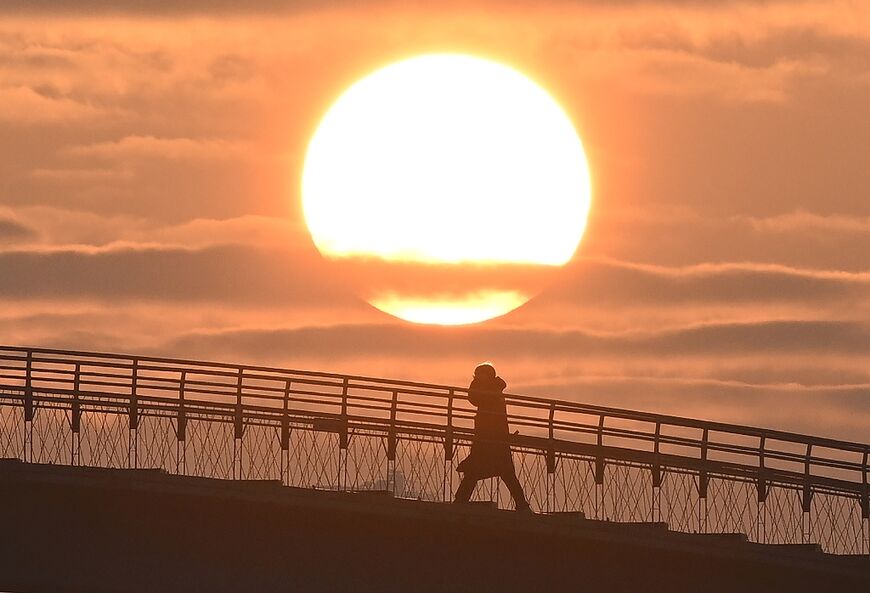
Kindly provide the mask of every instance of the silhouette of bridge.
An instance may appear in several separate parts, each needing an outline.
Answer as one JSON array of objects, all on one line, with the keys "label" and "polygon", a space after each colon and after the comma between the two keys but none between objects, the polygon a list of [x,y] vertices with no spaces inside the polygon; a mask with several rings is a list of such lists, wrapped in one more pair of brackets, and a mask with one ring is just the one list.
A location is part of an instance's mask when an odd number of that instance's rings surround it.
[{"label": "silhouette of bridge", "polygon": [[[467,453],[473,430],[473,414],[465,388],[340,374],[141,356],[0,346],[0,456],[32,463],[124,469],[158,468],[170,474],[231,480],[268,480],[288,486],[338,491],[374,491],[398,498],[435,502],[450,501],[459,477],[454,467]],[[870,553],[869,445],[779,431],[518,395],[506,396],[516,470],[535,512],[569,514],[611,522],[665,524],[671,532],[710,534],[744,534],[750,541],[771,544],[815,544],[829,554],[858,555]],[[473,499],[507,507],[510,498],[495,479],[479,484]]]}]

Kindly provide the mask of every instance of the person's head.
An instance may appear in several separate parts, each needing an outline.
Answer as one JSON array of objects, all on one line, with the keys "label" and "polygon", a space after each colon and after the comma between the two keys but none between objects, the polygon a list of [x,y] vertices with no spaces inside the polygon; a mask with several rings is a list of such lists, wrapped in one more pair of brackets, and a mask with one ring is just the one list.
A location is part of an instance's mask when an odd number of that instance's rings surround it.
[{"label": "person's head", "polygon": [[485,362],[480,364],[475,368],[474,375],[475,378],[484,379],[494,379],[496,376],[496,371],[493,365],[489,362]]}]

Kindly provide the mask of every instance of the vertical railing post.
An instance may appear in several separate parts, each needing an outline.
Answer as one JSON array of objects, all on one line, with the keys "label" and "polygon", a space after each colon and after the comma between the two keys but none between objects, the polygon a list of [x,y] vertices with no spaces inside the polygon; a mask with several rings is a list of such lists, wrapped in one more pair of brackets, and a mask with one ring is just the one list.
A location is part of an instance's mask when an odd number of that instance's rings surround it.
[{"label": "vertical railing post", "polygon": [[390,419],[388,431],[387,448],[387,466],[386,489],[394,495],[396,494],[396,464],[397,442],[398,443],[396,426],[398,398],[398,390],[393,390],[392,395],[390,411]]},{"label": "vertical railing post", "polygon": [[280,445],[281,449],[281,479],[283,484],[289,485],[289,452],[290,430],[289,405],[289,401],[292,383],[291,379],[286,379],[283,397],[283,407],[281,421]]},{"label": "vertical railing post", "polygon": [[442,501],[446,502],[452,499],[453,491],[453,479],[452,462],[455,452],[453,433],[453,407],[455,394],[454,389],[449,389],[447,397],[447,409],[445,433],[444,448],[444,469],[442,477]]},{"label": "vertical railing post", "polygon": [[139,362],[138,358],[134,358],[132,361],[130,403],[129,411],[128,450],[128,466],[131,468],[138,468],[138,431],[140,422],[138,404],[138,382]]},{"label": "vertical railing post", "polygon": [[802,506],[802,543],[810,543],[812,536],[812,525],[810,513],[812,504],[813,492],[811,485],[811,473],[812,443],[808,443],[806,447],[804,481],[801,498]]},{"label": "vertical railing post", "polygon": [[347,489],[348,459],[348,446],[349,442],[348,425],[348,389],[349,379],[345,377],[342,383],[341,408],[340,415],[339,440],[339,446],[338,489],[343,490]]},{"label": "vertical railing post", "polygon": [[595,499],[595,511],[596,519],[600,519],[605,518],[604,503],[604,482],[605,462],[603,450],[603,440],[605,421],[606,415],[600,414],[597,433],[597,451],[595,460],[594,471],[595,490],[596,494]]},{"label": "vertical railing post", "polygon": [[698,477],[698,492],[699,496],[698,515],[698,525],[699,533],[707,533],[708,510],[708,495],[709,477],[707,469],[707,464],[709,440],[709,430],[705,427],[702,434],[701,449],[701,466]]},{"label": "vertical railing post", "polygon": [[81,441],[80,434],[81,422],[80,383],[81,367],[80,363],[76,363],[74,373],[70,425],[71,426],[70,459],[72,466],[78,466],[80,462],[80,451]]},{"label": "vertical railing post", "polygon": [[236,403],[234,411],[234,434],[233,447],[232,478],[240,480],[244,478],[243,465],[243,447],[244,423],[242,397],[243,393],[244,370],[243,366],[238,368],[236,391]]},{"label": "vertical railing post", "polygon": [[652,478],[652,504],[651,513],[653,522],[661,522],[661,488],[663,480],[663,474],[659,460],[660,454],[661,421],[657,421],[655,426],[654,441],[654,456],[655,460],[651,468]]},{"label": "vertical railing post", "polygon": [[547,491],[545,500],[547,512],[552,512],[556,510],[556,465],[555,444],[554,425],[556,406],[556,402],[554,399],[550,404],[548,416],[548,447],[545,455],[546,469],[546,486]]},{"label": "vertical railing post", "polygon": [[757,508],[756,531],[756,541],[762,543],[767,543],[767,535],[766,524],[767,520],[766,507],[766,502],[769,492],[769,486],[766,475],[765,462],[766,435],[761,434],[759,444],[759,456],[758,475],[756,483],[758,504]]},{"label": "vertical railing post", "polygon": [[32,378],[33,372],[33,351],[28,348],[26,359],[25,378],[24,401],[24,441],[23,445],[24,449],[23,454],[24,462],[33,462],[33,424],[35,413]]},{"label": "vertical railing post", "polygon": [[181,371],[179,385],[179,400],[178,404],[176,432],[177,438],[176,467],[176,473],[180,475],[186,474],[186,431],[187,421],[185,405],[185,393],[186,371]]},{"label": "vertical railing post", "polygon": [[870,450],[865,449],[863,454],[862,467],[862,489],[861,498],[862,536],[862,553],[866,555],[870,555],[870,482],[868,482],[868,473],[870,473],[870,468],[868,468],[868,457],[870,457]]}]

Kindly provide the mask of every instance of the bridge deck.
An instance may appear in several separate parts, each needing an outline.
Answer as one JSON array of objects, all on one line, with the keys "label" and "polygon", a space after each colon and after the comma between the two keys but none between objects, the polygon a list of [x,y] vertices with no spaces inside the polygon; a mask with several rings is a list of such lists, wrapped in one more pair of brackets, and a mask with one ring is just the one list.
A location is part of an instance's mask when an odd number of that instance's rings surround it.
[{"label": "bridge deck", "polygon": [[617,524],[561,514],[527,516],[482,505],[458,505],[394,499],[388,495],[317,491],[283,487],[273,482],[242,482],[166,475],[159,471],[61,467],[0,461],[0,520],[5,534],[0,540],[0,590],[106,593],[222,591],[373,591],[384,592],[562,590],[651,591],[858,591],[870,588],[870,559],[823,554],[817,547],[752,544],[740,535],[696,535],[673,532],[660,524]]}]

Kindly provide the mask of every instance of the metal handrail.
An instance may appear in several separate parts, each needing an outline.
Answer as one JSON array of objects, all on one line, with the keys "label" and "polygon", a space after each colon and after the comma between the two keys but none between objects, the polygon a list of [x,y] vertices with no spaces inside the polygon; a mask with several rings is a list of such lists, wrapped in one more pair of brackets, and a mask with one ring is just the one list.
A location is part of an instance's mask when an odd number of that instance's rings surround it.
[{"label": "metal handrail", "polygon": [[[0,389],[28,389],[47,401],[62,403],[75,392],[82,397],[130,401],[135,377],[137,405],[147,411],[149,403],[170,404],[177,401],[183,378],[186,412],[200,405],[230,411],[239,406],[248,415],[278,415],[288,413],[330,416],[382,425],[392,417],[394,426],[408,426],[407,415],[419,417],[413,424],[453,435],[467,433],[474,410],[464,402],[468,388],[328,372],[121,354],[7,346],[0,346]],[[582,437],[592,437],[610,453],[666,455],[670,462],[694,467],[700,461],[719,471],[736,466],[741,474],[751,470],[762,476],[788,476],[791,484],[829,486],[849,496],[866,496],[868,444],[783,431],[507,393],[505,397],[511,425],[531,431],[526,437],[548,436],[546,450],[571,455],[587,444]],[[697,431],[703,435],[667,434],[669,429]],[[698,455],[663,450],[668,446],[688,449]],[[289,410],[280,407],[286,398],[296,406]],[[795,471],[774,467],[779,463],[791,464]],[[298,406],[321,406],[320,410],[302,409]],[[626,422],[642,426],[624,426]],[[736,436],[743,442],[732,442]]]}]

